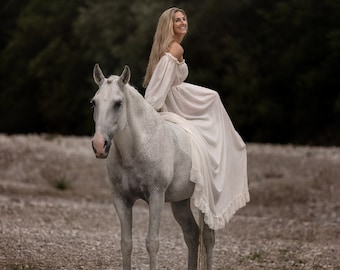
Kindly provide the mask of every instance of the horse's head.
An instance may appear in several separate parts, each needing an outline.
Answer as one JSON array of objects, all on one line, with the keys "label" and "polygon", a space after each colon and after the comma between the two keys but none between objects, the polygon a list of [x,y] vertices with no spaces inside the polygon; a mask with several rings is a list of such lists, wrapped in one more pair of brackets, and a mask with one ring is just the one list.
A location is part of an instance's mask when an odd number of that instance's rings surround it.
[{"label": "horse's head", "polygon": [[115,133],[121,130],[125,127],[127,121],[126,118],[126,111],[124,91],[125,85],[130,81],[130,70],[128,66],[125,67],[120,77],[118,76],[110,76],[109,78],[105,78],[98,64],[95,64],[93,72],[93,76],[94,80],[99,87],[99,88],[91,101],[94,111],[93,116],[95,124],[95,134],[92,141],[92,146],[97,158],[106,158],[109,152],[112,139]]}]

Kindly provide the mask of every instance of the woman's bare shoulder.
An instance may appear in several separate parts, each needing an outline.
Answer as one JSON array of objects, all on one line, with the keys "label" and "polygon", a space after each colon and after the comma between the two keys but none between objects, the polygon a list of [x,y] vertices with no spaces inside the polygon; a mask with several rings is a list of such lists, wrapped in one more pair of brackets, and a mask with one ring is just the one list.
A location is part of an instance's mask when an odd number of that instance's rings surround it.
[{"label": "woman's bare shoulder", "polygon": [[183,61],[183,57],[184,51],[183,47],[178,43],[176,42],[172,42],[169,48],[169,53],[179,60],[180,62]]}]

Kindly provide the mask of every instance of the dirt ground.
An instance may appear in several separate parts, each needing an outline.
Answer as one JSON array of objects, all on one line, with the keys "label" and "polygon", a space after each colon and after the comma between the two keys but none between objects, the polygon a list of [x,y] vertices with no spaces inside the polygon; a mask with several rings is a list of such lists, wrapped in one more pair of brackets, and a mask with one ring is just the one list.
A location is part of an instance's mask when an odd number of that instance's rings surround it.
[{"label": "dirt ground", "polygon": [[[95,159],[91,149],[89,137],[66,137],[47,135],[6,136],[0,134],[0,269],[12,270],[33,269],[121,269],[120,238],[120,225],[110,198],[110,185],[106,176],[105,161]],[[216,232],[216,243],[214,253],[214,269],[340,269],[340,148],[332,147],[312,147],[248,144],[248,170],[251,201],[246,207],[237,212],[225,229]],[[180,228],[174,220],[168,204],[164,209],[160,235],[160,248],[158,260],[159,269],[186,269],[187,253]],[[147,230],[148,218],[147,205],[141,201],[136,204],[134,210],[133,241],[133,269],[148,269],[148,257],[144,243]]]}]

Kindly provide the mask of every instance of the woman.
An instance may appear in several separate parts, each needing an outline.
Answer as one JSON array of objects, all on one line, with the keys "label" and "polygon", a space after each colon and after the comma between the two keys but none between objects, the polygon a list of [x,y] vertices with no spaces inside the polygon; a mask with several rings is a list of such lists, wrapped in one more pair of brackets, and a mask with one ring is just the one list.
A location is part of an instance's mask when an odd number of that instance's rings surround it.
[{"label": "woman", "polygon": [[231,121],[216,91],[184,82],[188,74],[188,68],[183,57],[184,50],[180,45],[189,28],[185,12],[181,9],[173,7],[163,12],[159,19],[150,55],[144,82],[146,88],[145,99],[167,120],[181,125],[187,132],[191,141],[192,149],[192,160],[191,181],[195,183],[195,189],[192,198],[194,205],[204,213],[204,221],[213,230],[223,228],[236,211],[245,205],[249,200],[247,176],[247,169],[246,148],[244,142],[235,130]]}]

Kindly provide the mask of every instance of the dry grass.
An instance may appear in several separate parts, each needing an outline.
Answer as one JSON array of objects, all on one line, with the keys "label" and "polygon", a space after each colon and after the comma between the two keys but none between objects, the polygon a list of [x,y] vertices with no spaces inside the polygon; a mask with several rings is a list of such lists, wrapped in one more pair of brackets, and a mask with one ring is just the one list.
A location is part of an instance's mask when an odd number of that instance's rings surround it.
[{"label": "dry grass", "polygon": [[[110,186],[106,178],[105,163],[94,158],[88,137],[66,137],[46,135],[7,136],[0,134],[0,269],[12,270],[41,269],[121,269],[120,240],[120,225],[111,202],[110,193]],[[218,231],[214,260],[214,269],[340,269],[340,149],[335,147],[331,148],[248,144],[248,169],[251,203],[237,213],[225,229]],[[159,253],[159,269],[185,269],[186,261],[186,250],[179,227],[173,218],[168,204],[163,212],[163,220],[160,234],[161,246]],[[134,210],[134,240],[133,269],[147,269],[148,261],[144,243],[147,229],[148,211],[146,203],[137,203]]]}]

